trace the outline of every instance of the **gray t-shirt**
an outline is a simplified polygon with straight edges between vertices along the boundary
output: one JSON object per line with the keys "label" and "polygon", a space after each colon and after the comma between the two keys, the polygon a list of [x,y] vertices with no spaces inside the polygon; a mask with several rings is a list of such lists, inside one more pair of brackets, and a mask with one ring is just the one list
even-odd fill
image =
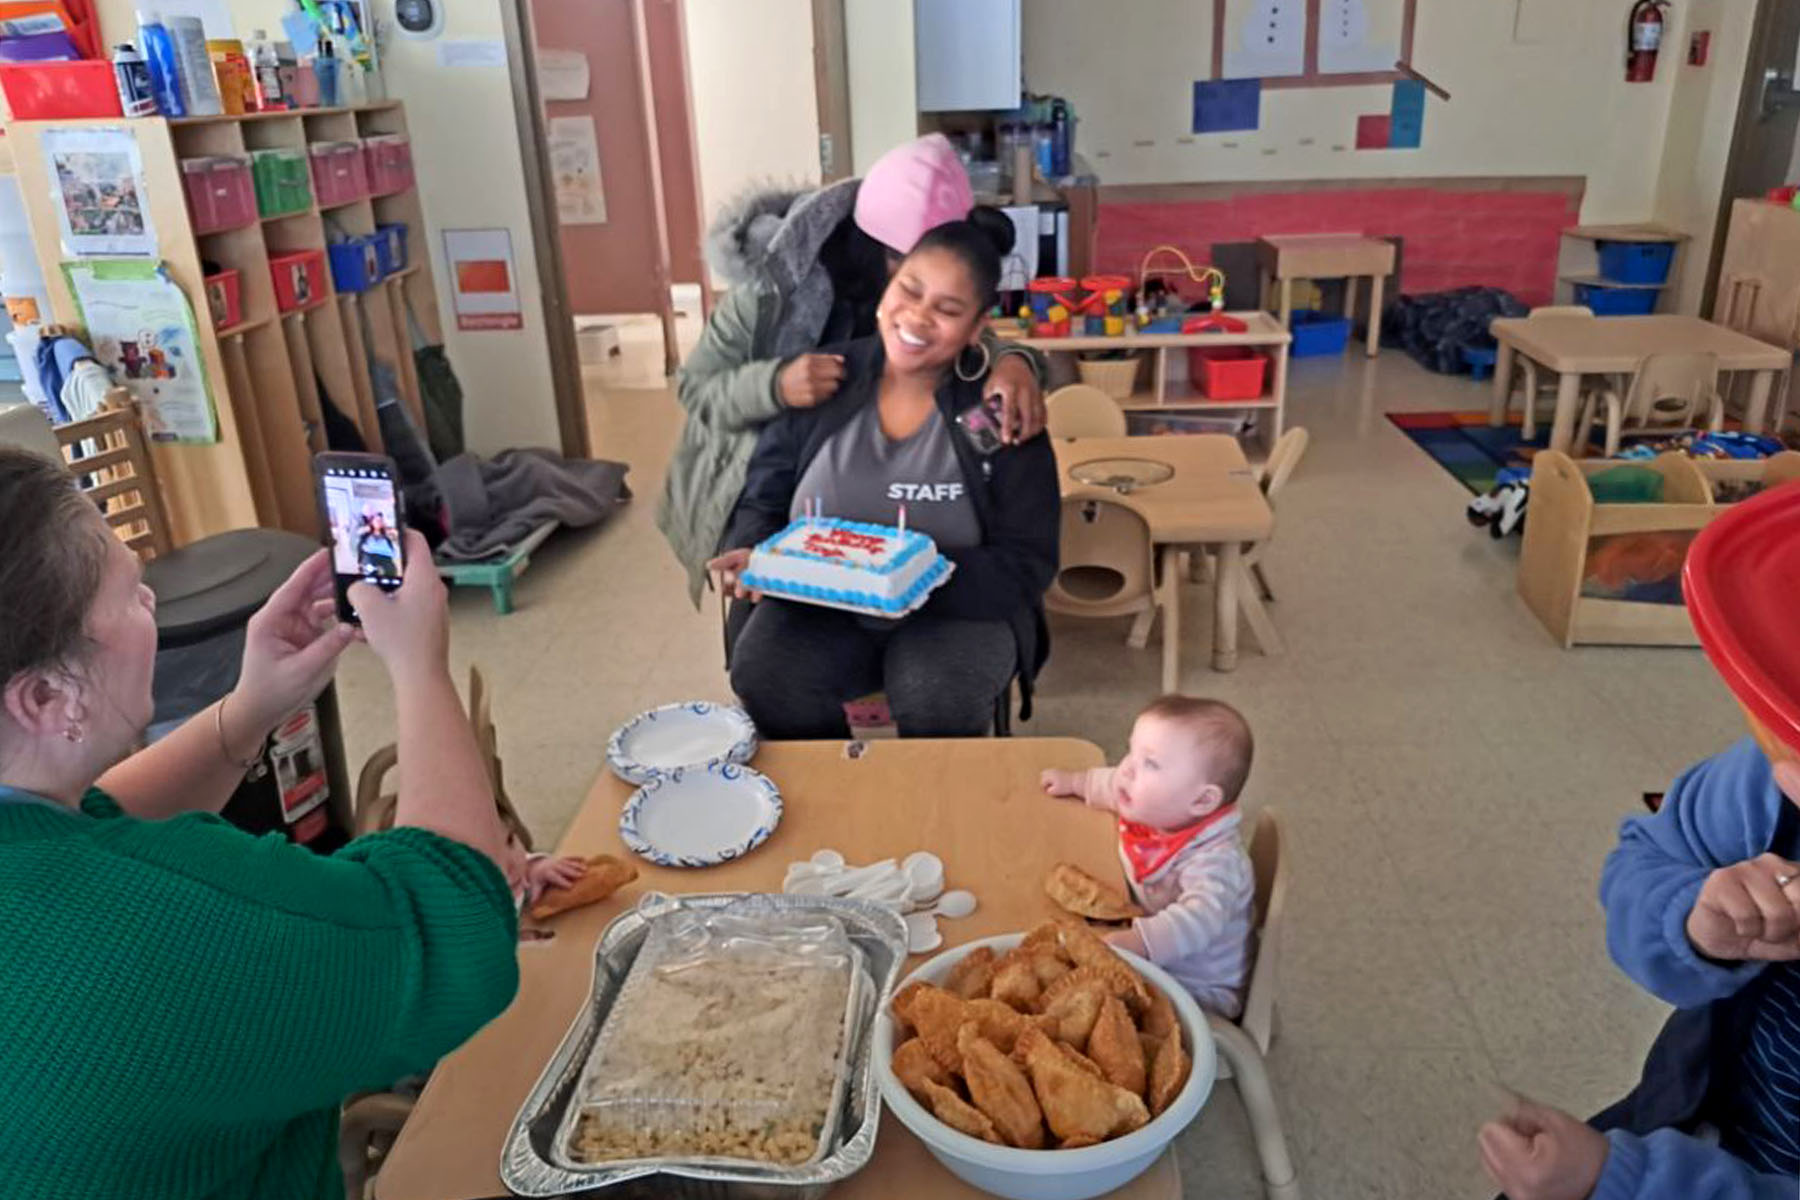
{"label": "gray t-shirt", "polygon": [[900,504],[906,506],[907,526],[931,537],[940,548],[965,548],[981,544],[981,529],[952,440],[956,433],[935,408],[921,427],[907,439],[891,439],[880,427],[878,405],[869,402],[823,445],[799,481],[790,510],[790,519],[803,517],[808,501],[818,501],[823,516],[886,525],[897,524]]}

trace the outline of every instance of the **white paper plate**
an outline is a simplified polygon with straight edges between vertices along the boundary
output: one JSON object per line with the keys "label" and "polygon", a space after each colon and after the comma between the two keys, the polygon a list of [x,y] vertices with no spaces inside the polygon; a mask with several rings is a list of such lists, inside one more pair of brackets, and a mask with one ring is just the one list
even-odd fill
{"label": "white paper plate", "polygon": [[735,706],[698,701],[666,705],[640,714],[616,729],[607,746],[607,761],[612,770],[627,782],[642,785],[673,770],[691,768],[701,769],[724,763],[748,763],[759,746],[756,731],[747,713]]}
{"label": "white paper plate", "polygon": [[627,802],[620,819],[620,837],[631,851],[660,866],[701,868],[738,858],[764,842],[779,824],[784,808],[775,784],[757,771],[730,762],[702,768],[676,769],[663,774],[638,789]]}

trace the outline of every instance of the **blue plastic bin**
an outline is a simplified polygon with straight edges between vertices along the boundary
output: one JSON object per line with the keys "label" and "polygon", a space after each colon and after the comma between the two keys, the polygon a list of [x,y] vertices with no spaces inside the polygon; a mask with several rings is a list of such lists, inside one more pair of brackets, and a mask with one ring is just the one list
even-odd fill
{"label": "blue plastic bin", "polygon": [[1290,351],[1291,357],[1305,357],[1339,355],[1344,352],[1350,336],[1352,323],[1349,318],[1308,309],[1295,309],[1291,315],[1291,329],[1293,340]]}
{"label": "blue plastic bin", "polygon": [[383,277],[390,276],[406,268],[408,264],[407,251],[407,226],[403,223],[377,224],[375,238],[376,247]]}
{"label": "blue plastic bin", "polygon": [[329,245],[328,250],[333,283],[338,293],[357,293],[365,291],[377,284],[383,277],[375,235],[368,235]]}
{"label": "blue plastic bin", "polygon": [[1657,305],[1658,290],[1648,287],[1625,288],[1591,284],[1575,284],[1575,303],[1587,306],[1598,316],[1647,315],[1653,313]]}
{"label": "blue plastic bin", "polygon": [[1661,284],[1666,282],[1671,266],[1675,247],[1672,243],[1655,243],[1608,241],[1597,241],[1601,277],[1615,282],[1641,284]]}

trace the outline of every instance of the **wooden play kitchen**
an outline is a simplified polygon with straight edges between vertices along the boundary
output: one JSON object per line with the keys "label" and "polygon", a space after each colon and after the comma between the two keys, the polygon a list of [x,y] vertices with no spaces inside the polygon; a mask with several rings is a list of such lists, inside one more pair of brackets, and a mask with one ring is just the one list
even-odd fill
{"label": "wooden play kitchen", "polygon": [[[1573,454],[1577,411],[1585,376],[1634,375],[1645,356],[1656,353],[1700,353],[1717,355],[1721,371],[1753,373],[1742,429],[1757,434],[1769,425],[1769,404],[1776,374],[1790,367],[1791,352],[1693,316],[1653,315],[1608,318],[1549,316],[1495,319],[1489,328],[1498,345],[1488,423],[1496,428],[1505,424],[1514,354],[1523,355],[1559,377],[1549,449]],[[1778,426],[1781,413],[1773,414]]]}
{"label": "wooden play kitchen", "polygon": [[1354,320],[1358,280],[1365,277],[1371,282],[1366,352],[1371,358],[1379,354],[1381,318],[1386,277],[1396,270],[1396,248],[1390,241],[1353,234],[1318,234],[1314,235],[1276,235],[1257,239],[1256,252],[1262,283],[1262,308],[1276,310],[1281,327],[1294,330],[1293,284],[1296,279],[1309,280],[1345,278],[1344,321]]}
{"label": "wooden play kitchen", "polygon": [[142,163],[146,207],[164,269],[193,309],[198,344],[217,414],[218,441],[211,444],[156,444],[151,448],[175,543],[183,545],[226,530],[252,526],[282,528],[311,537],[319,533],[310,456],[326,448],[321,388],[373,451],[383,448],[370,356],[393,369],[393,384],[422,432],[425,425],[407,312],[430,343],[442,343],[421,203],[414,186],[405,110],[397,101],[358,107],[202,117],[14,122],[8,132],[54,320],[79,327],[80,315],[64,276],[55,197],[40,137],[47,130],[126,129],[135,137]]}
{"label": "wooden play kitchen", "polygon": [[[1212,666],[1220,672],[1236,669],[1239,604],[1260,611],[1260,598],[1242,576],[1241,545],[1265,540],[1273,533],[1274,515],[1236,439],[1222,436],[1199,435],[1155,438],[1077,438],[1054,441],[1064,499],[1090,497],[1131,508],[1143,517],[1161,557],[1162,691],[1175,692],[1180,688],[1180,588],[1187,574],[1179,569],[1182,552],[1204,546],[1216,547],[1219,559],[1214,581]],[[1136,459],[1165,464],[1173,471],[1168,479],[1124,491],[1082,482],[1074,473],[1082,464],[1103,459]],[[1275,648],[1265,636],[1262,648],[1271,653]],[[1252,628],[1269,628],[1257,620]]]}
{"label": "wooden play kitchen", "polygon": [[[972,916],[944,924],[944,933],[957,942],[1028,928],[1057,911],[1041,890],[1043,875],[1057,861],[1069,861],[1106,879],[1119,872],[1109,815],[1079,805],[1049,801],[1042,793],[1038,776],[1045,767],[1080,769],[1102,765],[1102,753],[1092,743],[1070,739],[1014,739],[999,741],[874,741],[853,757],[842,742],[765,743],[753,764],[781,787],[785,816],[766,843],[743,857],[705,869],[664,868],[633,857],[641,878],[608,900],[556,919],[553,940],[520,944],[520,991],[510,1008],[437,1065],[374,1184],[377,1200],[476,1200],[508,1194],[498,1174],[502,1147],[521,1104],[590,992],[596,940],[609,922],[651,889],[671,893],[780,891],[785,866],[829,845],[853,862],[872,862],[928,846],[943,858],[949,880],[976,888],[981,903]],[[884,1111],[873,1158],[863,1170],[832,1189],[833,1200],[911,1197],[974,1200],[981,1195],[940,1166],[921,1142]],[[562,855],[628,854],[619,835],[619,814],[633,788],[609,774],[597,781],[558,849]],[[1167,1153],[1147,1172],[1113,1195],[1116,1200],[1175,1200],[1183,1189],[1173,1153]]]}

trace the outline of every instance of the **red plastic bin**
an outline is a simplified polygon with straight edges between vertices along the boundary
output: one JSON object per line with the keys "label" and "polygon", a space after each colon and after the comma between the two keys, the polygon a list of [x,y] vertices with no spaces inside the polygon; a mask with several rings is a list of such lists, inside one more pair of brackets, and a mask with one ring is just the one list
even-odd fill
{"label": "red plastic bin", "polygon": [[1219,401],[1256,399],[1262,396],[1269,359],[1256,351],[1242,346],[1198,347],[1189,349],[1189,366],[1190,376],[1204,398]]}
{"label": "red plastic bin", "polygon": [[363,140],[363,150],[367,168],[369,194],[378,196],[396,193],[414,186],[414,174],[409,140],[406,135],[373,135]]}
{"label": "red plastic bin", "polygon": [[314,191],[318,205],[324,207],[346,204],[369,195],[368,177],[361,145],[352,141],[342,142],[313,142],[309,148],[310,168]]}
{"label": "red plastic bin", "polygon": [[258,218],[254,186],[249,160],[242,156],[222,155],[201,158],[183,159],[181,165],[188,208],[195,233],[203,234],[255,224]]}
{"label": "red plastic bin", "polygon": [[119,117],[123,112],[112,64],[104,59],[0,65],[0,87],[14,120],[49,120],[92,117]]}
{"label": "red plastic bin", "polygon": [[323,251],[314,249],[298,251],[270,257],[269,263],[278,309],[284,313],[313,306],[323,300],[326,294],[325,256]]}
{"label": "red plastic bin", "polygon": [[223,329],[238,325],[242,320],[241,295],[241,277],[238,269],[225,269],[215,274],[206,276],[204,280],[204,286],[207,303],[215,329]]}

